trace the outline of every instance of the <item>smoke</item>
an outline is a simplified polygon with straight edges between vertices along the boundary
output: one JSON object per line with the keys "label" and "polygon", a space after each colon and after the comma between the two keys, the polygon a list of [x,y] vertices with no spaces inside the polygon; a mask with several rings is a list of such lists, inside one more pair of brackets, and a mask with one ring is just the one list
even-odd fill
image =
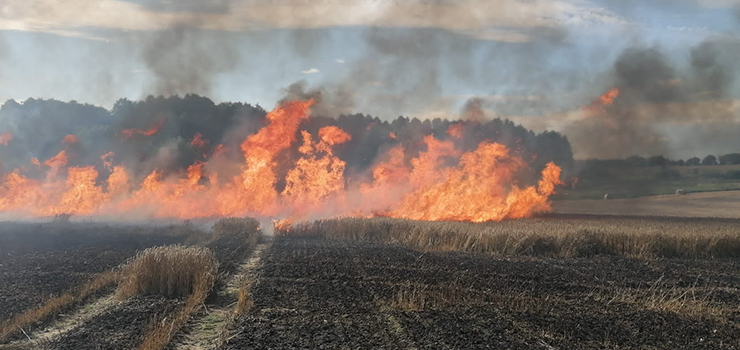
{"label": "smoke", "polygon": [[[386,120],[402,115],[414,114],[424,118],[430,117],[429,112],[456,110],[462,100],[457,96],[448,96],[444,84],[489,89],[521,81],[531,82],[534,88],[546,88],[547,81],[553,81],[559,69],[548,62],[550,54],[567,48],[568,33],[565,27],[553,25],[549,27],[538,27],[523,29],[517,33],[523,35],[522,41],[514,43],[483,39],[479,37],[441,28],[397,28],[385,26],[370,27],[366,29],[349,29],[363,41],[361,58],[346,61],[341,68],[343,72],[338,79],[324,81],[314,89],[320,90],[330,106],[323,115],[333,117],[355,111],[366,112]],[[306,61],[305,67],[310,66],[316,52],[323,47],[323,43],[333,40],[330,31],[309,29],[302,31],[291,31],[290,39],[284,42],[294,55],[294,59]],[[510,68],[504,72],[497,65],[504,60]],[[532,70],[533,65],[542,69]],[[454,118],[458,115],[447,115]]]}
{"label": "smoke", "polygon": [[687,65],[682,67],[677,59],[671,59],[660,47],[629,47],[618,57],[607,76],[608,85],[619,88],[620,94],[613,105],[605,107],[603,111],[578,110],[564,119],[571,119],[558,128],[566,133],[573,144],[578,158],[615,158],[633,155],[650,155],[685,156],[688,151],[683,145],[691,144],[702,150],[708,149],[718,152],[729,152],[736,149],[737,145],[733,138],[718,139],[719,131],[729,127],[740,132],[734,123],[739,117],[733,93],[736,82],[736,73],[740,66],[735,58],[740,52],[740,39],[732,36],[721,36],[708,39],[691,48],[686,57]]}
{"label": "smoke", "polygon": [[[586,106],[596,90],[617,87],[623,92],[614,104],[598,114],[580,110],[559,115],[545,126],[567,133],[580,157],[614,157],[640,154],[675,153],[678,138],[697,145],[702,137],[719,149],[730,147],[729,140],[717,140],[703,131],[692,134],[670,125],[712,120],[700,130],[724,129],[738,114],[731,100],[737,87],[738,36],[717,35],[698,45],[681,57],[660,47],[632,46],[620,54],[607,72],[590,71],[593,60],[610,57],[601,51],[589,58],[578,54],[571,43],[566,19],[549,15],[562,13],[557,4],[545,1],[474,2],[475,6],[450,6],[452,2],[441,0],[374,6],[370,9],[359,7],[345,18],[326,16],[326,12],[340,14],[353,6],[340,2],[310,6],[297,2],[273,6],[268,0],[246,4],[229,0],[136,1],[152,15],[141,20],[146,28],[161,28],[161,23],[147,25],[166,18],[167,28],[130,35],[145,40],[131,43],[154,78],[143,94],[170,95],[194,93],[214,97],[214,81],[237,68],[254,71],[250,57],[278,51],[273,65],[281,68],[297,61],[309,69],[346,32],[357,33],[364,44],[338,50],[364,50],[356,55],[336,55],[346,60],[335,80],[319,80],[320,73],[308,79],[321,81],[315,87],[302,80],[285,88],[287,98],[314,98],[313,114],[332,118],[361,111],[389,121],[400,115],[472,119],[541,114],[573,107],[573,102],[547,96],[550,91],[588,91],[593,94],[581,102]],[[99,69],[92,93],[110,98],[112,90],[121,83],[121,76]],[[609,8],[622,14],[639,10],[644,1],[609,1]],[[158,116],[148,112],[126,127],[147,128]],[[671,11],[690,3],[659,0],[649,5]],[[89,61],[115,60],[121,51],[103,51]],[[467,90],[481,93],[450,96],[450,92]],[[242,32],[246,28],[270,28],[275,30]],[[95,2],[85,1],[84,10],[95,9]],[[244,15],[248,23],[229,22]],[[269,87],[271,76],[257,82]],[[0,36],[0,61],[5,46]],[[357,21],[358,13],[371,18]],[[513,91],[510,86],[526,86]],[[734,12],[740,18],[740,6]],[[611,42],[606,46],[621,47]],[[220,138],[216,133],[207,138]],[[342,33],[334,29],[343,26]]]}
{"label": "smoke", "polygon": [[315,102],[312,106],[312,114],[316,116],[335,117],[352,113],[355,107],[354,96],[349,88],[336,88],[333,90],[328,90],[331,88],[309,88],[308,83],[304,80],[293,83],[283,90],[284,96],[281,102],[299,99],[300,100],[306,100],[311,99]]}
{"label": "smoke", "polygon": [[193,93],[210,95],[212,87],[213,80],[217,74],[226,72],[235,68],[238,58],[238,54],[231,44],[212,35],[205,35],[202,29],[197,28],[189,24],[179,23],[168,29],[158,33],[148,41],[143,51],[143,59],[149,69],[155,76],[155,81],[152,93],[156,95],[171,95]]}
{"label": "smoke", "polygon": [[225,33],[219,35],[205,28],[213,21],[208,15],[215,13],[229,13],[232,0],[199,1],[195,0],[179,1],[161,1],[149,2],[147,5],[151,10],[172,13],[181,12],[195,14],[174,21],[166,29],[158,31],[145,40],[142,56],[144,62],[155,77],[154,85],[149,94],[169,96],[189,93],[211,95],[213,80],[218,74],[227,72],[235,68],[239,58],[238,51]]}
{"label": "smoke", "polygon": [[141,4],[149,10],[153,11],[171,13],[185,12],[188,13],[196,13],[217,14],[228,13],[234,0],[179,0],[175,1],[167,0],[150,0]]}

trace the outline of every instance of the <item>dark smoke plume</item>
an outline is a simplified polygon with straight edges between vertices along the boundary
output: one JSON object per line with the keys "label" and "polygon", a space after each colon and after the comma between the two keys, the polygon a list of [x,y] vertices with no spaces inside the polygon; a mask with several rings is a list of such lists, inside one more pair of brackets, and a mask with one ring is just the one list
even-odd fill
{"label": "dark smoke plume", "polygon": [[191,18],[171,23],[168,28],[157,32],[151,37],[146,39],[142,54],[142,58],[155,77],[154,87],[150,94],[167,96],[192,93],[210,95],[214,78],[219,74],[234,69],[240,57],[233,43],[229,41],[226,35],[216,35],[203,28],[209,21],[207,13],[229,13],[232,0],[201,1],[189,0],[186,1],[157,1],[147,4],[152,10],[166,12],[185,12],[194,14]]}
{"label": "dark smoke plume", "polygon": [[[689,67],[683,70],[658,47],[630,47],[623,52],[614,64],[610,76],[611,86],[619,88],[620,94],[613,105],[605,107],[603,111],[583,111],[580,118],[561,127],[573,142],[579,157],[615,158],[633,155],[655,155],[680,156],[687,151],[685,144],[702,144],[701,149],[714,149],[726,152],[736,150],[739,145],[732,139],[717,139],[718,131],[729,127],[740,132],[734,122],[738,117],[731,91],[736,83],[736,73],[740,66],[735,58],[740,52],[740,38],[729,36],[707,40],[693,47],[688,54]],[[687,133],[681,125],[694,125],[701,122],[701,128],[693,128],[693,132]]]}
{"label": "dark smoke plume", "polygon": [[213,80],[217,74],[226,72],[235,67],[238,59],[237,51],[227,42],[212,41],[214,37],[203,35],[202,30],[185,24],[178,24],[157,34],[148,42],[143,52],[143,59],[156,78],[152,94],[168,96],[187,93],[210,94]]}

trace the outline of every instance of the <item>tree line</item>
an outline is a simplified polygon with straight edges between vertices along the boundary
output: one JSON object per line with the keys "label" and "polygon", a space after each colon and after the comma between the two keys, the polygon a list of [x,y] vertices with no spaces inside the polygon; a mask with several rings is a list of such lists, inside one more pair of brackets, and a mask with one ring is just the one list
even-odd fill
{"label": "tree line", "polygon": [[[42,162],[65,150],[69,158],[69,165],[95,165],[103,179],[108,171],[99,158],[109,152],[113,152],[112,161],[116,164],[124,164],[134,177],[142,177],[154,170],[160,171],[164,176],[184,171],[189,165],[206,160],[219,146],[235,164],[244,163],[240,145],[248,135],[253,134],[267,123],[267,110],[258,105],[240,102],[227,102],[215,103],[206,97],[191,94],[183,96],[161,97],[152,96],[136,101],[121,99],[110,109],[73,101],[65,102],[55,100],[31,99],[21,102],[9,100],[0,107],[0,134],[8,132],[14,136],[6,145],[0,145],[0,173],[6,173],[16,168],[31,169],[31,159],[35,158]],[[555,132],[536,133],[510,121],[501,119],[474,121],[411,118],[402,116],[387,121],[374,116],[358,113],[331,118],[316,114],[302,123],[301,128],[315,135],[320,127],[331,125],[340,127],[352,135],[352,140],[336,147],[335,153],[347,162],[346,172],[363,172],[374,165],[380,154],[400,143],[406,151],[409,160],[425,149],[423,138],[429,134],[440,140],[453,140],[462,151],[472,150],[485,140],[504,144],[528,163],[535,174],[551,160],[566,170],[573,168],[574,162],[570,144],[565,136]],[[147,130],[156,125],[161,127],[150,135],[135,132],[128,138],[125,129]],[[447,132],[454,123],[465,137],[453,138]],[[282,159],[297,155],[300,142],[295,143]],[[66,135],[75,135],[79,142],[72,144],[64,142]],[[197,147],[191,142],[199,133],[204,142]],[[523,181],[536,181],[534,177]]]}

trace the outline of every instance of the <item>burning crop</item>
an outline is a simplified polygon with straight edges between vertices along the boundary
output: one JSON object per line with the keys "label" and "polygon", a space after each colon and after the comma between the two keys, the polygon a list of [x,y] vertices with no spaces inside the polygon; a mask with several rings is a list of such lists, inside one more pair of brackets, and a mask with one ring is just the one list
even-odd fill
{"label": "burning crop", "polygon": [[[37,162],[34,168],[22,167],[8,172],[0,184],[0,212],[27,217],[40,217],[64,214],[87,216],[119,217],[123,215],[181,219],[251,215],[263,218],[287,218],[295,220],[348,216],[484,222],[527,217],[550,210],[549,197],[560,182],[561,169],[552,162],[546,164],[540,174],[535,174],[531,166],[520,154],[500,143],[485,139],[472,147],[462,147],[465,136],[461,124],[454,124],[442,139],[428,134],[419,145],[404,139],[404,135],[390,132],[392,145],[379,153],[369,170],[361,172],[348,170],[348,162],[338,150],[357,139],[350,131],[331,125],[308,130],[304,125],[311,115],[312,99],[284,101],[268,114],[264,125],[254,133],[243,136],[238,150],[216,142],[207,150],[211,142],[199,131],[188,142],[200,157],[180,174],[158,168],[141,177],[135,176],[131,159],[117,158],[116,150],[102,150],[95,164],[77,164],[73,162],[74,149],[60,150],[56,156]],[[126,129],[121,132],[122,142],[137,142],[158,133],[167,119],[159,119],[150,129]],[[84,144],[86,139],[70,134],[61,144]],[[241,151],[238,160],[226,157],[227,153]]]}

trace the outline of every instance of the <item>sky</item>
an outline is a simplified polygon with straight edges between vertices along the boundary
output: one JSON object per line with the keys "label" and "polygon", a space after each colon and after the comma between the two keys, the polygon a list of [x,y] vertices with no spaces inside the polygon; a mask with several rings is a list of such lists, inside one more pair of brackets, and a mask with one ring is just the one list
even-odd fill
{"label": "sky", "polygon": [[[217,101],[243,101],[271,108],[286,95],[288,87],[300,81],[304,89],[322,89],[329,114],[362,112],[388,120],[400,115],[423,118],[461,118],[470,99],[479,99],[488,116],[512,119],[534,129],[567,131],[575,113],[615,85],[615,64],[630,47],[657,49],[678,73],[692,65],[692,50],[707,41],[738,40],[740,29],[740,0],[380,0],[67,0],[4,0],[0,5],[0,102],[8,99],[49,98],[90,103],[109,108],[120,98],[139,99],[148,95],[203,94]],[[740,86],[733,78],[716,100],[735,101],[740,97]],[[659,129],[670,128],[670,138],[687,125],[672,126],[662,120]],[[692,147],[670,142],[678,155],[688,154]],[[720,152],[740,145],[719,143],[706,150]],[[730,111],[736,118],[738,106],[732,105]]]}

